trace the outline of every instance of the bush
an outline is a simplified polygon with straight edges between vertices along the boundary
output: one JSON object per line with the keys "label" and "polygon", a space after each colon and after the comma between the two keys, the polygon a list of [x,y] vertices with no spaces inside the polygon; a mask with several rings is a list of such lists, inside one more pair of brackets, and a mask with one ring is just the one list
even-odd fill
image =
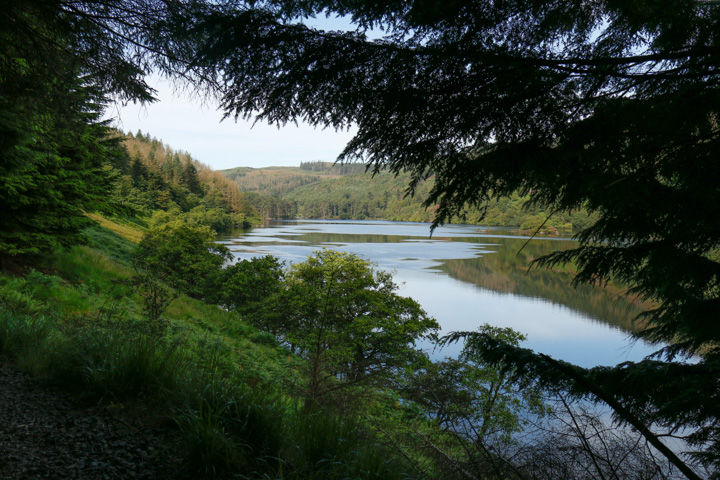
{"label": "bush", "polygon": [[269,323],[263,320],[265,316],[273,316],[275,310],[272,298],[280,293],[285,274],[284,269],[284,262],[279,261],[276,257],[268,255],[238,262],[223,270],[217,294],[217,302],[229,309],[234,310],[241,314],[253,316],[256,323],[263,325]]}
{"label": "bush", "polygon": [[207,226],[190,226],[175,221],[151,229],[142,239],[133,257],[133,266],[138,274],[151,276],[155,280],[167,283],[171,286],[195,298],[203,298],[214,293],[223,263],[230,259],[231,255],[226,247],[214,243],[215,233]]}

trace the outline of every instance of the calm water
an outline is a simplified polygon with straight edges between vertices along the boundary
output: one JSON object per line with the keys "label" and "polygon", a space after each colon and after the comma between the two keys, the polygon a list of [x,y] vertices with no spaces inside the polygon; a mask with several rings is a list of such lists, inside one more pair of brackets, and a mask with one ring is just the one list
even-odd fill
{"label": "calm water", "polygon": [[[237,232],[219,238],[239,260],[270,254],[290,262],[304,261],[313,251],[325,247],[359,254],[386,270],[394,271],[395,282],[401,284],[399,293],[417,300],[428,313],[436,318],[444,333],[460,330],[473,330],[483,323],[513,328],[529,336],[523,346],[583,366],[612,365],[628,360],[638,360],[652,352],[653,347],[630,341],[628,334],[639,308],[615,292],[589,287],[575,289],[569,286],[570,274],[528,268],[529,261],[555,250],[571,248],[576,244],[568,239],[533,239],[523,248],[528,238],[513,235],[501,228],[484,229],[476,226],[452,225],[438,228],[430,239],[429,225],[414,222],[350,221],[279,221],[267,227]],[[436,357],[455,355],[460,347],[454,346],[431,354]]]}

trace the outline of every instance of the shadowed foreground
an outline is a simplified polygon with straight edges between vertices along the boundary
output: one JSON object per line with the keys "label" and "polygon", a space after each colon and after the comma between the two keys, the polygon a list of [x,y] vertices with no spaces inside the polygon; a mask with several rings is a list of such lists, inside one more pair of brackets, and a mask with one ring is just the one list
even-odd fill
{"label": "shadowed foreground", "polygon": [[178,460],[170,456],[160,432],[111,414],[103,408],[88,407],[65,393],[48,386],[22,373],[0,366],[0,479],[64,478],[69,479],[155,479],[171,477],[178,469]]}

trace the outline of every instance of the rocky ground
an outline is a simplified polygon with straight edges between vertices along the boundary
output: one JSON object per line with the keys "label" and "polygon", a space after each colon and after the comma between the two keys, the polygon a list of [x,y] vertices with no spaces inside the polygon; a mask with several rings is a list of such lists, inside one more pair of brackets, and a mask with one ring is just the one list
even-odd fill
{"label": "rocky ground", "polygon": [[113,413],[102,407],[91,407],[66,393],[19,372],[0,366],[0,480],[39,479],[164,479],[176,477],[179,470],[179,459],[169,452],[163,431]]}

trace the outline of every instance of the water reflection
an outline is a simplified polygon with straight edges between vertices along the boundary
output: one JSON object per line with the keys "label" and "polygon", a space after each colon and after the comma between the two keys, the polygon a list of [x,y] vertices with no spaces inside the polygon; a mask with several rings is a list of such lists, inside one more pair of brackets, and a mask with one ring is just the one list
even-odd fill
{"label": "water reflection", "polygon": [[[482,323],[512,327],[530,336],[525,346],[583,366],[618,363],[627,360],[637,360],[653,351],[646,345],[630,345],[627,333],[634,327],[632,319],[641,311],[639,307],[621,296],[620,292],[590,287],[573,288],[570,284],[571,273],[527,267],[532,260],[558,249],[571,248],[576,244],[568,239],[534,239],[525,245],[529,238],[515,236],[503,228],[479,229],[475,226],[455,225],[439,227],[430,239],[428,224],[397,222],[362,221],[285,221],[244,232],[235,232],[220,238],[240,260],[270,254],[291,262],[304,261],[315,249],[326,247],[359,254],[377,263],[380,268],[394,270],[396,282],[404,283],[400,294],[415,298],[442,325],[443,331],[472,330]],[[436,356],[452,355],[460,348],[456,346],[449,351],[435,352]]]}

